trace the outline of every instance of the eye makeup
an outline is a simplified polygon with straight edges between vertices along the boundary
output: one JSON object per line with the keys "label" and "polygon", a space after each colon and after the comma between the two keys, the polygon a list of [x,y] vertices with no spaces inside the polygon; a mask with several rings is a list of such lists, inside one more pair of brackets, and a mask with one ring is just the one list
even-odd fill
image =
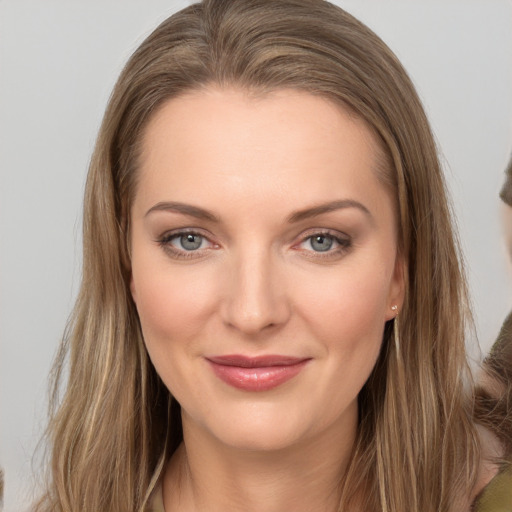
{"label": "eye makeup", "polygon": [[[347,235],[333,230],[317,228],[301,234],[298,242],[293,244],[290,248],[310,259],[334,259],[339,258],[346,254],[352,248],[352,239]],[[210,238],[198,229],[191,228],[168,231],[155,240],[168,256],[174,259],[185,259],[200,258],[206,256],[209,251],[219,249],[220,245],[212,242]]]}

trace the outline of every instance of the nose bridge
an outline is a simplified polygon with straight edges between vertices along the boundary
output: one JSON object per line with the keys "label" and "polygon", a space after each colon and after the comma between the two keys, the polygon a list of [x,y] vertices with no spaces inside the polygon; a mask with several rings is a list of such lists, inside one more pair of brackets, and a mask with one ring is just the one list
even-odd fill
{"label": "nose bridge", "polygon": [[233,256],[233,270],[228,287],[225,322],[247,334],[254,334],[272,326],[277,326],[286,321],[289,313],[286,294],[286,286],[283,278],[280,274],[278,258],[272,251],[252,243],[237,250]]}

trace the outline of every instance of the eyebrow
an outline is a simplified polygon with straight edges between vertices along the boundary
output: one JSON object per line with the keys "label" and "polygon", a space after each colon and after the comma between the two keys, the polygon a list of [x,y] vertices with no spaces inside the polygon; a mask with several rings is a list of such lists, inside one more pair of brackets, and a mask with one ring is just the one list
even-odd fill
{"label": "eyebrow", "polygon": [[159,202],[148,210],[145,215],[146,216],[155,211],[169,211],[179,213],[197,218],[203,220],[214,222],[219,222],[219,218],[212,213],[205,209],[184,203],[178,202]]}
{"label": "eyebrow", "polygon": [[[373,218],[368,208],[361,203],[357,201],[349,199],[333,201],[302,210],[297,211],[291,214],[288,219],[288,223],[296,223],[310,218],[341,209],[352,208],[358,209],[371,218]],[[146,216],[155,211],[169,211],[179,213],[212,222],[220,222],[219,218],[211,212],[205,209],[184,203],[171,201],[172,202],[159,202],[148,210],[145,215]]]}
{"label": "eyebrow", "polygon": [[341,209],[352,208],[357,208],[372,219],[374,218],[368,208],[361,203],[357,201],[349,199],[345,199],[343,200],[337,200],[295,212],[289,217],[288,222],[293,223],[299,222],[310,218]]}

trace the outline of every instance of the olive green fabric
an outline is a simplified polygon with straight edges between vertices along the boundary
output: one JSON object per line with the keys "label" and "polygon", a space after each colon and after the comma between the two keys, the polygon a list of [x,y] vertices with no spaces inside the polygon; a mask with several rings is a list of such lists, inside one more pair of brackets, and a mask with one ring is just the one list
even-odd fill
{"label": "olive green fabric", "polygon": [[[512,512],[512,465],[499,473],[486,487],[478,497],[473,508],[473,512]],[[162,488],[159,484],[153,494],[147,512],[165,512],[163,503]]]}
{"label": "olive green fabric", "polygon": [[474,508],[474,512],[512,512],[512,465],[509,465],[506,469],[501,471],[487,486],[476,501]]}

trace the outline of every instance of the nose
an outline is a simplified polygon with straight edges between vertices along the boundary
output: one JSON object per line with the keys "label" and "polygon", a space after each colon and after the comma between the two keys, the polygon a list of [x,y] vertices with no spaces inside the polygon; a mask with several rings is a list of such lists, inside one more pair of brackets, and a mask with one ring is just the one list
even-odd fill
{"label": "nose", "polygon": [[286,280],[279,268],[279,262],[269,254],[262,251],[245,251],[243,255],[238,255],[230,270],[226,285],[224,303],[222,308],[223,320],[227,325],[246,335],[254,335],[277,329],[288,321],[291,309],[287,294]]}

